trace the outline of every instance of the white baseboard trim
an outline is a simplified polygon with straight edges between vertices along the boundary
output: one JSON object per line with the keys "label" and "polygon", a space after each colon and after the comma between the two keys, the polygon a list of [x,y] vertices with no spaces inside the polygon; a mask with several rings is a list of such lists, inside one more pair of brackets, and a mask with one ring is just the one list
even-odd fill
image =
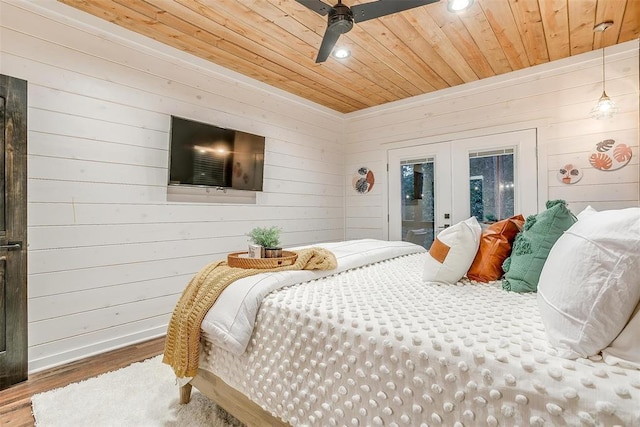
{"label": "white baseboard trim", "polygon": [[108,340],[77,348],[70,349],[64,352],[55,354],[38,359],[28,361],[28,373],[31,374],[62,365],[103,353],[156,338],[166,335],[166,325],[164,325]]}

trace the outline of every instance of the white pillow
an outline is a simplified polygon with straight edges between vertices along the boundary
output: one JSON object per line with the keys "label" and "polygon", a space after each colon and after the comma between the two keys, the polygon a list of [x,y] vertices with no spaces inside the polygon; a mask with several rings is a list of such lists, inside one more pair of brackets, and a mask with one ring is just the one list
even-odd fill
{"label": "white pillow", "polygon": [[437,282],[449,284],[453,284],[459,281],[468,270],[472,263],[478,250],[482,230],[475,216],[468,219],[445,229],[438,234],[432,245],[426,260],[423,276],[424,281]]}
{"label": "white pillow", "polygon": [[627,323],[640,299],[640,207],[627,209],[593,212],[580,219],[561,236],[552,248],[542,270],[539,281],[537,301],[549,341],[558,348],[561,357],[574,358],[596,355],[613,341]]}
{"label": "white pillow", "polygon": [[627,324],[622,331],[609,346],[602,351],[603,356],[605,363],[612,365],[619,365],[624,367],[640,369],[640,302],[636,307],[632,315],[631,319]]}
{"label": "white pillow", "polygon": [[589,216],[598,212],[590,205],[589,205],[585,208],[579,213],[576,216],[578,220],[585,219]]}

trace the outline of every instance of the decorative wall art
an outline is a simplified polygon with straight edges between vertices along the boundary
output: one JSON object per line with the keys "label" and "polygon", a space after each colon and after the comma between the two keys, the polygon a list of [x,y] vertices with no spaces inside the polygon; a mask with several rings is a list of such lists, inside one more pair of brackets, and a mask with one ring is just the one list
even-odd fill
{"label": "decorative wall art", "polygon": [[631,147],[623,143],[618,142],[612,139],[606,139],[597,143],[595,149],[590,156],[589,159],[590,164],[595,168],[604,171],[613,171],[621,168],[627,165],[632,157],[632,152]]}
{"label": "decorative wall art", "polygon": [[583,174],[582,170],[577,168],[574,164],[567,164],[563,166],[563,167],[559,169],[556,175],[559,181],[565,184],[574,184],[582,178]]}
{"label": "decorative wall art", "polygon": [[365,194],[371,191],[374,185],[375,181],[374,175],[372,171],[365,167],[361,167],[356,172],[353,177],[352,184],[355,191],[361,194]]}

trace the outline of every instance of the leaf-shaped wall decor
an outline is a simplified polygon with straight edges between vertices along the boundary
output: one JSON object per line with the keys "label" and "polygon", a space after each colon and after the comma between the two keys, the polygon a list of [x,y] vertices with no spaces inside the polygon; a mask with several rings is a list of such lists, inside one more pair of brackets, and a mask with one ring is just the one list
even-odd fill
{"label": "leaf-shaped wall decor", "polygon": [[594,153],[590,156],[589,160],[592,166],[597,169],[602,170],[609,170],[613,164],[613,160],[607,154],[601,153]]}
{"label": "leaf-shaped wall decor", "polygon": [[614,157],[616,161],[621,162],[627,162],[631,159],[632,155],[632,151],[630,147],[625,144],[620,144],[615,147],[614,152]]}
{"label": "leaf-shaped wall decor", "polygon": [[598,152],[605,152],[609,150],[615,143],[615,140],[611,139],[607,139],[597,143],[596,148]]}
{"label": "leaf-shaped wall decor", "polygon": [[632,147],[619,141],[612,139],[605,139],[595,144],[595,150],[591,152],[589,159],[590,164],[596,169],[604,171],[614,171],[627,165],[632,157]]}

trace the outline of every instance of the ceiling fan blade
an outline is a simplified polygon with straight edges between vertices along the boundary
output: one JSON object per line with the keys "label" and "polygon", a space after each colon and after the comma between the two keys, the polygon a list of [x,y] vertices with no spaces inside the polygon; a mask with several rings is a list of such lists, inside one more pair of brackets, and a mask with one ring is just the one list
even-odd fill
{"label": "ceiling fan blade", "polygon": [[341,33],[333,30],[331,27],[327,27],[315,62],[320,63],[326,61],[328,57],[333,49]]}
{"label": "ceiling fan blade", "polygon": [[377,18],[417,7],[436,2],[437,0],[379,0],[377,1],[355,5],[351,7],[354,17],[354,21],[357,23]]}
{"label": "ceiling fan blade", "polygon": [[326,16],[332,8],[331,6],[325,3],[320,0],[296,0],[297,2],[321,15],[322,16]]}

